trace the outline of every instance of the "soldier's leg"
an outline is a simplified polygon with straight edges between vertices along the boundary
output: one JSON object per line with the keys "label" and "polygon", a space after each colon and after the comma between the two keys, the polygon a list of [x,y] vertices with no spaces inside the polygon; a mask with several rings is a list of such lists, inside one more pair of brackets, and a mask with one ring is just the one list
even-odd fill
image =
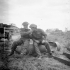
{"label": "soldier's leg", "polygon": [[48,53],[50,54],[48,55],[52,55],[50,47],[48,43],[44,42],[45,43],[40,42],[39,45],[45,45],[46,48]]}
{"label": "soldier's leg", "polygon": [[23,43],[22,39],[19,40],[14,42],[12,45],[10,56],[13,54],[14,54],[15,49],[16,51],[17,46],[22,44]]}
{"label": "soldier's leg", "polygon": [[41,53],[38,47],[38,44],[36,43],[34,43],[35,50],[39,57],[41,57]]}
{"label": "soldier's leg", "polygon": [[50,47],[48,43],[44,43],[47,50],[50,55],[52,55],[52,53]]}

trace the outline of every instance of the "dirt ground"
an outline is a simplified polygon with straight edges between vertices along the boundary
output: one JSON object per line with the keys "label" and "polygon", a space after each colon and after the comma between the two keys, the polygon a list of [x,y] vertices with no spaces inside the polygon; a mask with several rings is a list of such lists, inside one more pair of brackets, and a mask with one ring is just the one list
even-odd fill
{"label": "dirt ground", "polygon": [[39,59],[36,57],[25,56],[21,57],[23,56],[19,56],[17,57],[13,56],[9,58],[9,64],[8,65],[10,70],[70,70],[70,67],[61,63],[58,61],[52,58],[49,58],[46,56],[41,59]]}

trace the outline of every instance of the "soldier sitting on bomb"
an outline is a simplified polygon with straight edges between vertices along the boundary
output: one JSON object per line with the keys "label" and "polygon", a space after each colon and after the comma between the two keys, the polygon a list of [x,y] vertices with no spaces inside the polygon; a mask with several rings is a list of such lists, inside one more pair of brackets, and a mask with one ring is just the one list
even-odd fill
{"label": "soldier sitting on bomb", "polygon": [[15,50],[17,53],[21,53],[17,51],[16,50],[17,46],[22,45],[20,44],[24,44],[25,40],[28,40],[29,38],[28,33],[29,35],[29,31],[28,27],[29,23],[27,22],[23,22],[23,24],[21,24],[25,27],[23,29],[22,27],[20,34],[21,32],[21,38],[13,43],[12,45],[11,52],[9,56],[13,55],[14,53]]}

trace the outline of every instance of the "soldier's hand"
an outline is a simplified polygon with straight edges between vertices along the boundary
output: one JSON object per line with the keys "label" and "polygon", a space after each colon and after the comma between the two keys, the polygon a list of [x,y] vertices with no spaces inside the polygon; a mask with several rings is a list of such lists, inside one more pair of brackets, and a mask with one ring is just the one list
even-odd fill
{"label": "soldier's hand", "polygon": [[46,40],[43,40],[42,43],[46,42]]}

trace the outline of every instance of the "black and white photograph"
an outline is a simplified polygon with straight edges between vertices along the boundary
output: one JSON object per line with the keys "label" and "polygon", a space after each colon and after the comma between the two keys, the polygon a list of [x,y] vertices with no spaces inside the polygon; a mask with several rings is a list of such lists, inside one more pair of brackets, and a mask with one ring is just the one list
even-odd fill
{"label": "black and white photograph", "polygon": [[70,70],[70,0],[0,0],[0,70]]}

